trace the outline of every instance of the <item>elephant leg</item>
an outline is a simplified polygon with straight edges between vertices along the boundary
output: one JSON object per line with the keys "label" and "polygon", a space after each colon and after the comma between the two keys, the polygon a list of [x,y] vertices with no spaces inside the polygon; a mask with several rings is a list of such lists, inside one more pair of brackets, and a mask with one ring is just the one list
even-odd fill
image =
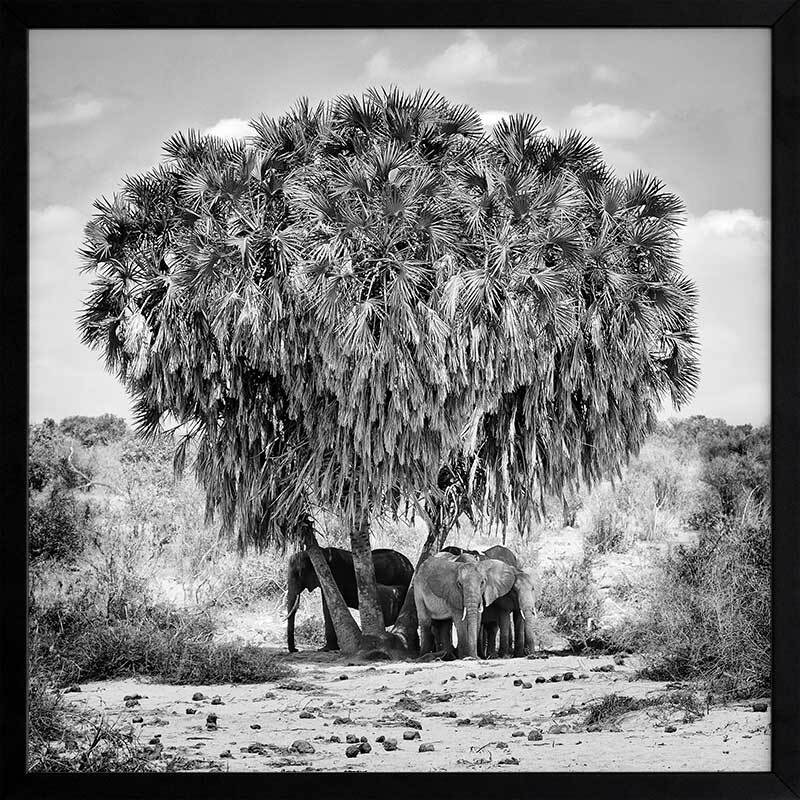
{"label": "elephant leg", "polygon": [[485,649],[485,658],[489,659],[497,657],[496,644],[498,628],[498,623],[494,620],[490,620],[484,624],[486,642]]}
{"label": "elephant leg", "polygon": [[506,612],[500,615],[500,658],[506,658],[511,656],[511,620],[509,612]]}
{"label": "elephant leg", "polygon": [[525,623],[519,610],[514,610],[513,615],[514,639],[514,657],[522,657],[534,650],[534,642],[525,642]]}
{"label": "elephant leg", "polygon": [[428,653],[433,651],[434,645],[434,638],[432,628],[432,621],[429,619],[419,619],[420,641],[420,656],[426,655]]}
{"label": "elephant leg", "polygon": [[481,660],[486,658],[486,627],[485,623],[482,623],[479,629],[478,642],[478,656]]}
{"label": "elephant leg", "polygon": [[322,649],[326,651],[339,649],[337,636],[327,604],[323,594],[322,601],[323,613],[325,632],[325,645]]}

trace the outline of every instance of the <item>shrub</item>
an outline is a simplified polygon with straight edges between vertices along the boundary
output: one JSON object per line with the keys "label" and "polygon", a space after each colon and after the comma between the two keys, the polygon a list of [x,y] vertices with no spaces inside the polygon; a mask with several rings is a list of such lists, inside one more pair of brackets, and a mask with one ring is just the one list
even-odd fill
{"label": "shrub", "polygon": [[539,612],[544,616],[555,618],[554,623],[556,629],[576,645],[585,645],[590,636],[590,620],[596,620],[599,616],[601,608],[601,600],[593,583],[591,571],[592,561],[587,556],[582,561],[548,568],[541,574],[541,588],[539,598]]}
{"label": "shrub", "polygon": [[50,484],[45,491],[32,493],[29,502],[29,552],[31,559],[49,559],[71,561],[84,548],[84,526],[88,521],[90,514],[88,505],[77,501],[73,493],[58,484]]}
{"label": "shrub", "polygon": [[310,647],[319,648],[325,645],[325,637],[324,624],[323,620],[316,616],[306,618],[296,625],[295,632],[296,642],[302,645]]}
{"label": "shrub", "polygon": [[201,613],[190,614],[162,607],[153,607],[129,619],[115,619],[64,608],[52,607],[35,614],[31,639],[31,655],[61,686],[80,681],[147,675],[166,683],[179,684],[247,683],[277,680],[292,674],[291,670],[265,649],[233,643],[217,644],[212,642],[213,624],[209,616]]}
{"label": "shrub", "polygon": [[735,694],[747,694],[768,691],[770,683],[771,651],[771,548],[768,509],[761,505],[751,509],[744,519],[728,522],[721,532],[705,532],[694,545],[677,547],[663,562],[651,594],[645,617],[636,625],[619,634],[620,642],[647,652],[649,662],[642,673],[647,678],[672,680],[699,679]]}
{"label": "shrub", "polygon": [[94,715],[64,703],[60,694],[49,687],[42,676],[36,676],[29,682],[28,701],[28,742],[27,767],[30,772],[120,772],[125,773],[163,771],[164,765],[150,759],[131,726],[124,726],[101,715]]}

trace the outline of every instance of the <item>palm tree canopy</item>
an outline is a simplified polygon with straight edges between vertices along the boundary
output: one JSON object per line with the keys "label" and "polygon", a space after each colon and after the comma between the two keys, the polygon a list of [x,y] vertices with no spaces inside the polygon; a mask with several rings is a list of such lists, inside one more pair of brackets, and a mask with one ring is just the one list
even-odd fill
{"label": "palm tree canopy", "polygon": [[676,257],[683,204],[655,179],[638,173],[619,181],[604,165],[598,148],[577,132],[549,138],[534,117],[520,115],[501,121],[487,137],[475,111],[423,90],[407,96],[391,88],[313,106],[303,100],[279,119],[259,118],[249,141],[228,142],[194,133],[174,135],[165,145],[165,162],[149,173],[126,179],[119,196],[98,202],[81,251],[87,268],[96,276],[80,320],[84,341],[99,350],[135,399],[138,429],[154,435],[167,412],[183,426],[175,467],[182,469],[189,439],[200,438],[196,470],[207,492],[209,513],[217,511],[242,543],[287,542],[298,518],[317,505],[353,520],[384,508],[396,496],[438,491],[442,469],[467,476],[481,511],[500,520],[534,514],[542,493],[610,473],[636,450],[653,424],[662,396],[683,404],[697,385],[696,296]]}

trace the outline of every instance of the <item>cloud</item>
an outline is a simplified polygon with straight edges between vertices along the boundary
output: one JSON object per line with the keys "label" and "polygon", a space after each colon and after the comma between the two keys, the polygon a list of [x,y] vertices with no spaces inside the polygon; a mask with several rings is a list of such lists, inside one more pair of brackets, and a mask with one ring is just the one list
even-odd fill
{"label": "cloud", "polygon": [[755,214],[752,210],[739,208],[731,210],[711,210],[701,217],[690,219],[687,229],[691,238],[721,237],[765,240],[769,234],[769,224],[767,220]]}
{"label": "cloud", "polygon": [[602,103],[598,104],[588,103],[576,107],[571,110],[569,116],[571,123],[585,134],[600,139],[626,140],[639,139],[656,121],[658,116],[656,111],[644,112],[633,109],[625,109],[615,105]]}
{"label": "cloud", "polygon": [[49,103],[46,107],[31,111],[29,123],[32,129],[39,129],[56,126],[82,124],[98,118],[112,105],[106,100],[86,95],[78,95]]}
{"label": "cloud", "polygon": [[502,118],[510,116],[511,112],[498,110],[488,110],[480,112],[480,117],[484,127],[488,130],[492,129]]}
{"label": "cloud", "polygon": [[219,120],[216,124],[204,130],[205,134],[215,136],[224,139],[239,139],[252,136],[254,132],[248,121],[240,118],[224,118]]}
{"label": "cloud", "polygon": [[701,216],[690,216],[682,232],[682,262],[685,271],[696,283],[699,298],[698,319],[701,347],[701,378],[696,397],[679,415],[702,414],[722,417],[733,423],[764,423],[769,417],[770,391],[770,222],[749,209],[710,210]]}
{"label": "cloud", "polygon": [[593,67],[591,73],[592,80],[602,83],[616,85],[622,83],[624,79],[624,74],[620,71],[614,68],[604,64],[598,64]]}
{"label": "cloud", "polygon": [[466,31],[460,39],[450,44],[442,51],[414,70],[406,65],[400,66],[394,62],[390,51],[385,48],[376,51],[365,64],[366,77],[370,80],[389,80],[394,83],[413,84],[425,83],[437,86],[450,86],[479,83],[495,83],[504,84],[527,83],[531,77],[512,74],[502,69],[497,53],[474,31]]}

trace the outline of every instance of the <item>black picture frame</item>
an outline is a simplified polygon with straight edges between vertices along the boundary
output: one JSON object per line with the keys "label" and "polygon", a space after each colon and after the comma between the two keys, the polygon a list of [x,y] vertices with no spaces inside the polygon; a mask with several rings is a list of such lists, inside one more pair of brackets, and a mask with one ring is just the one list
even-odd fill
{"label": "black picture frame", "polygon": [[[800,516],[800,293],[798,239],[800,213],[800,0],[604,0],[541,0],[537,2],[425,2],[418,0],[327,2],[323,0],[267,1],[159,0],[0,0],[2,71],[2,196],[0,321],[3,327],[0,405],[3,450],[1,491],[4,526],[0,540],[3,609],[0,702],[0,787],[3,798],[168,796],[173,797],[318,797],[455,796],[667,798],[779,798],[800,796],[800,689],[797,633],[800,629],[800,538],[794,528]],[[772,325],[773,533],[773,647],[772,772],[757,773],[617,773],[399,774],[117,775],[29,775],[25,774],[26,622],[26,518],[28,239],[28,100],[27,85],[28,31],[37,28],[108,28],[448,27],[591,27],[758,27],[772,30]]]}

